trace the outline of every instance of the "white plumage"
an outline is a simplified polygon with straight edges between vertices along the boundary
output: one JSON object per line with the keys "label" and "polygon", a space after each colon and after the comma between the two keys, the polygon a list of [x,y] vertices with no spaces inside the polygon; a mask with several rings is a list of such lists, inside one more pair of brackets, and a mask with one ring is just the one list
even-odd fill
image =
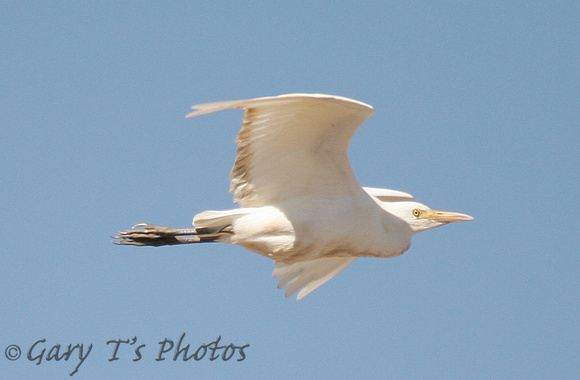
{"label": "white plumage", "polygon": [[279,288],[287,287],[286,296],[299,291],[297,298],[301,299],[333,277],[359,257],[395,257],[407,250],[415,233],[451,222],[473,220],[469,215],[434,211],[415,201],[411,195],[393,190],[360,187],[354,175],[347,158],[348,145],[356,130],[373,112],[372,106],[342,97],[317,94],[292,94],[279,96],[196,105],[188,118],[227,109],[236,108],[245,110],[242,128],[236,141],[238,145],[237,156],[231,174],[231,189],[240,208],[226,211],[203,211],[193,218],[194,229],[174,229],[145,224],[118,234],[119,244],[154,245],[180,244],[214,241],[237,244],[273,260],[277,266],[272,276],[280,277]]}

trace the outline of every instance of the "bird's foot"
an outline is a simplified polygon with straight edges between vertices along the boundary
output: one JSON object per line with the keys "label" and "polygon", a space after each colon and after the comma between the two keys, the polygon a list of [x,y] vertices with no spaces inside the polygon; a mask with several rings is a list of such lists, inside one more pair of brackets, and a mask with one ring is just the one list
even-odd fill
{"label": "bird's foot", "polygon": [[158,246],[196,243],[201,241],[198,232],[195,228],[183,229],[176,229],[143,223],[134,226],[129,230],[120,232],[112,238],[119,240],[114,242],[115,244],[122,245],[149,246]]}

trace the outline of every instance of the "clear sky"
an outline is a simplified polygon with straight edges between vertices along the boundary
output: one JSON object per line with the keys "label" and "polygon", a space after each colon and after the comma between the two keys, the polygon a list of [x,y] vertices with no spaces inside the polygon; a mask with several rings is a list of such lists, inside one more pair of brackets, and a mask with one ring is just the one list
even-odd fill
{"label": "clear sky", "polygon": [[[0,371],[4,378],[66,378],[78,366],[74,379],[309,378],[431,378],[576,378],[580,372],[579,178],[580,168],[580,6],[575,1],[349,2],[192,1],[188,2],[21,2],[4,2],[0,7],[0,135]],[[476,221],[449,225],[417,235],[410,250],[396,259],[361,259],[302,301],[284,297],[271,275],[274,263],[239,247],[218,244],[161,248],[113,246],[110,236],[139,222],[187,228],[197,211],[233,208],[228,179],[235,155],[234,140],[243,114],[236,110],[185,120],[192,104],[295,92],[328,93],[352,98],[374,105],[375,113],[354,137],[348,155],[361,185],[401,189],[434,208],[471,214]],[[172,360],[182,333],[181,350],[189,344],[189,357],[198,349],[198,360]],[[80,365],[78,346],[65,361],[68,345],[83,344],[84,361]],[[116,340],[131,340],[118,346],[117,360],[112,360]],[[204,344],[211,348],[202,358]]]}

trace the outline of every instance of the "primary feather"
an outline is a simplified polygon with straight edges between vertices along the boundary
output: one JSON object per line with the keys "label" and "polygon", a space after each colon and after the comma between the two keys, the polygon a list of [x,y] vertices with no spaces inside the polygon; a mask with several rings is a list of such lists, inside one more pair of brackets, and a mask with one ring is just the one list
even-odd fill
{"label": "primary feather", "polygon": [[347,158],[347,151],[349,143],[356,130],[373,112],[372,107],[363,103],[340,97],[321,95],[292,94],[275,97],[269,97],[247,100],[213,103],[194,106],[195,111],[186,116],[191,117],[232,108],[245,109],[245,113],[241,129],[236,140],[238,145],[236,161],[230,176],[231,190],[234,194],[234,200],[244,207],[256,207],[270,205],[302,196],[326,195],[360,190]]}

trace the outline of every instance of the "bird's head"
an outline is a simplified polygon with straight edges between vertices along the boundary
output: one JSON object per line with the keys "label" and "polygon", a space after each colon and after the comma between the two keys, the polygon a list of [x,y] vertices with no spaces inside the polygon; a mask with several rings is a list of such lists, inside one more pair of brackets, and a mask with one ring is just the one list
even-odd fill
{"label": "bird's head", "polygon": [[473,217],[468,215],[454,212],[436,211],[431,209],[427,206],[417,202],[411,201],[401,201],[399,202],[383,202],[383,207],[390,213],[405,221],[410,226],[414,233],[420,232],[440,226],[451,222],[466,221],[470,221],[474,219]]}

